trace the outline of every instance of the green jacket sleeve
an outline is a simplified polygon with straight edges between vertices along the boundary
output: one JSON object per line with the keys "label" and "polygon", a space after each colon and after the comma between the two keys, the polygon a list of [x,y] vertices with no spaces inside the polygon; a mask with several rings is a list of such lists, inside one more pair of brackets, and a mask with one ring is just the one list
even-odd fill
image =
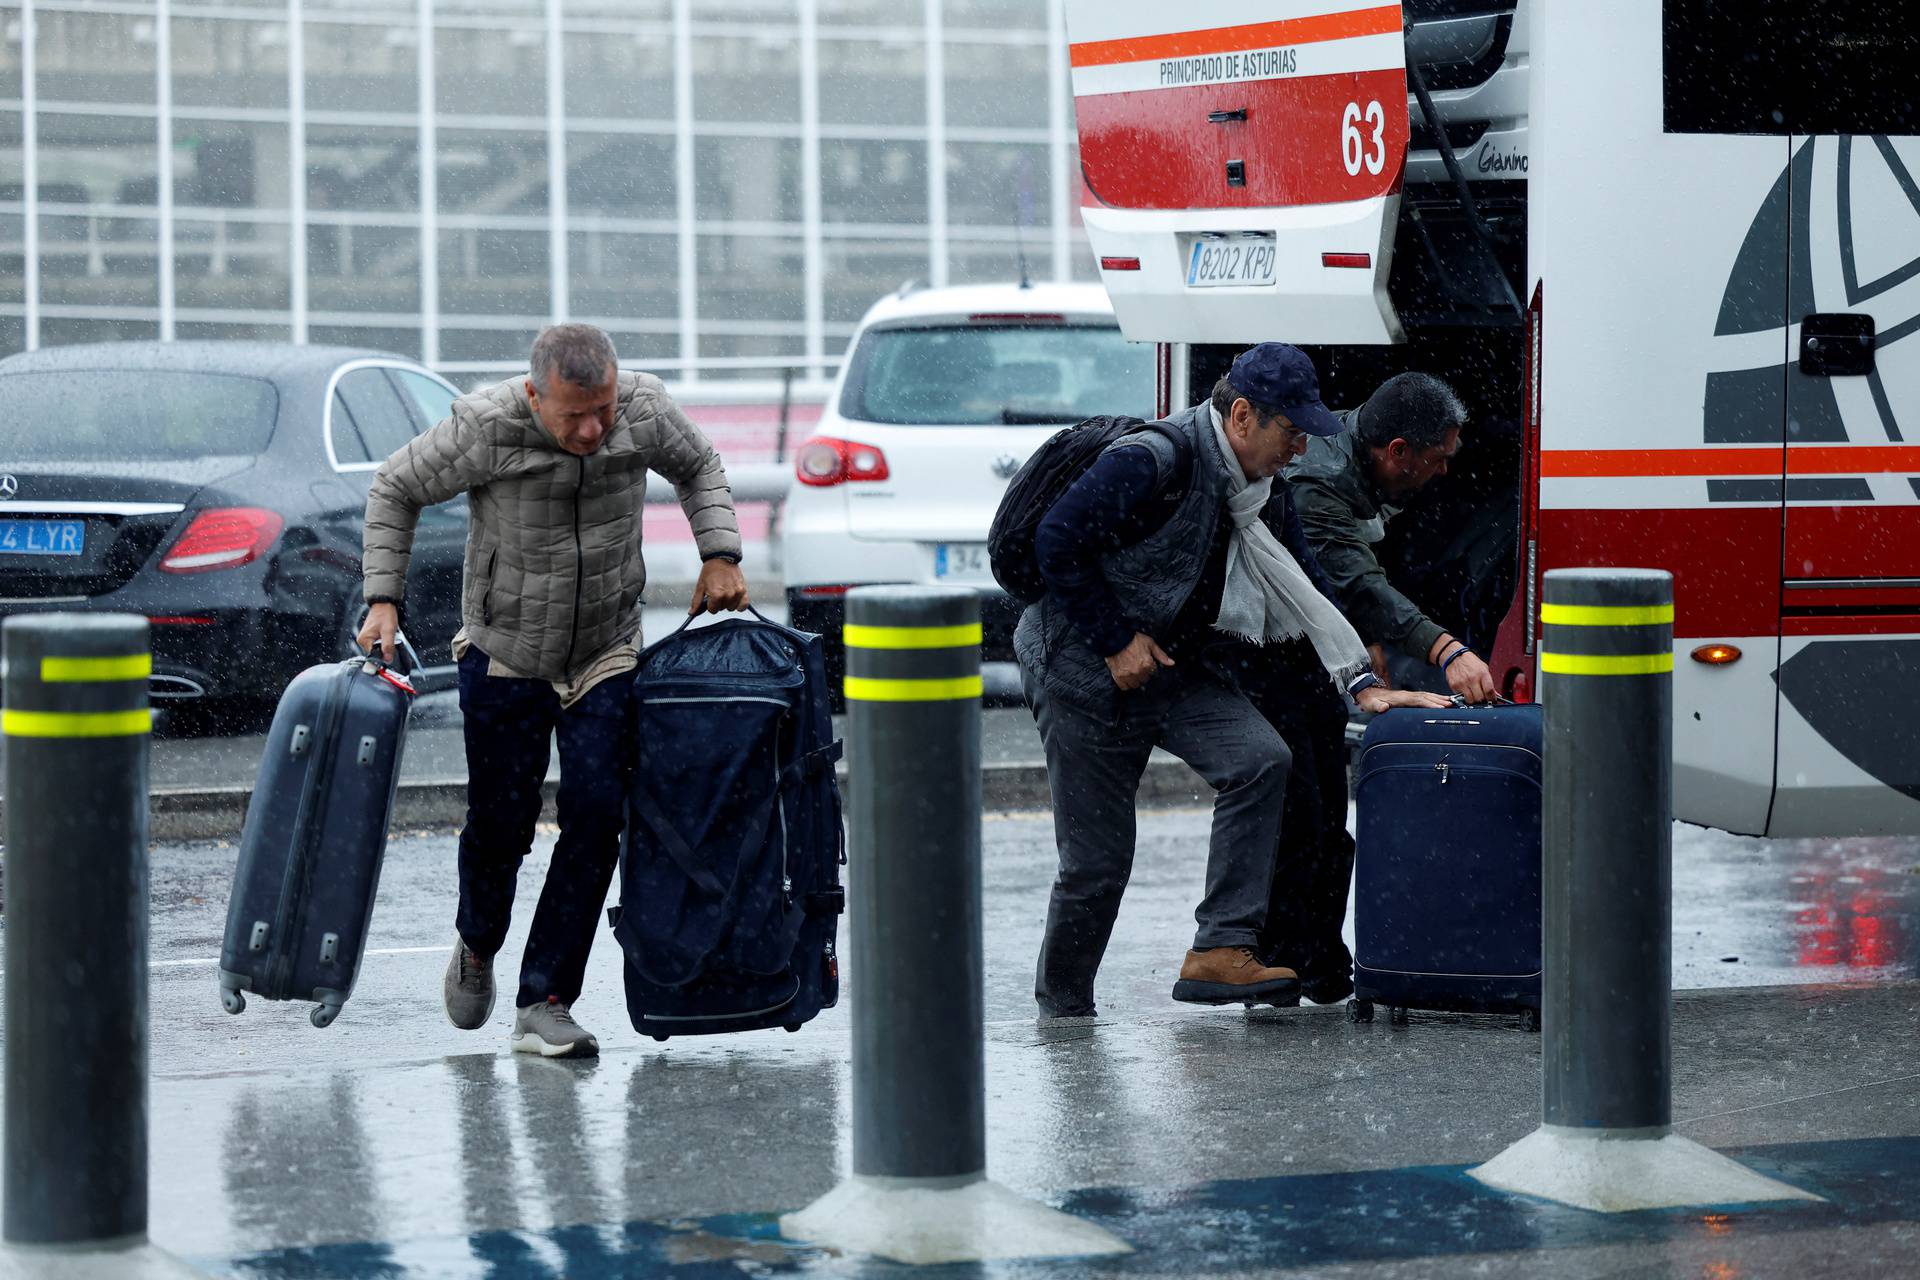
{"label": "green jacket sleeve", "polygon": [[1350,506],[1318,481],[1304,479],[1291,482],[1301,521],[1321,569],[1333,585],[1341,607],[1366,642],[1393,646],[1423,663],[1445,629],[1430,620],[1389,581]]}

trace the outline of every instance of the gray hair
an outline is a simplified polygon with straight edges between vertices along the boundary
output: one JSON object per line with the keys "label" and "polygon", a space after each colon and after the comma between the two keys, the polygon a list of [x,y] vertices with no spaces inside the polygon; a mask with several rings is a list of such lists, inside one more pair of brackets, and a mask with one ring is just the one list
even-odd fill
{"label": "gray hair", "polygon": [[1264,427],[1270,425],[1283,411],[1273,406],[1260,403],[1245,395],[1234,388],[1228,377],[1223,375],[1216,383],[1211,394],[1211,403],[1224,423],[1229,417],[1235,400],[1247,400],[1254,413],[1257,425]]}
{"label": "gray hair", "polygon": [[1362,444],[1370,448],[1385,448],[1398,438],[1421,450],[1442,445],[1448,433],[1465,425],[1468,416],[1463,402],[1447,383],[1428,373],[1405,372],[1387,380],[1362,404],[1355,425]]}
{"label": "gray hair", "polygon": [[569,323],[549,327],[539,334],[532,347],[529,364],[532,379],[538,392],[547,393],[556,374],[565,381],[584,388],[596,388],[602,385],[611,368],[617,368],[617,358],[612,340],[606,332],[592,325]]}

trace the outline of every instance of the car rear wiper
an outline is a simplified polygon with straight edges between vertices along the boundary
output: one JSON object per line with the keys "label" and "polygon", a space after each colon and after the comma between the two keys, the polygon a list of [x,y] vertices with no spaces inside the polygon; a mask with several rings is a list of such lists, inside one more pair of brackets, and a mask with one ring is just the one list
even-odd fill
{"label": "car rear wiper", "polygon": [[1057,410],[1035,410],[1011,408],[1003,408],[1000,412],[1000,420],[1003,424],[1014,425],[1033,425],[1065,423],[1073,420],[1071,415]]}

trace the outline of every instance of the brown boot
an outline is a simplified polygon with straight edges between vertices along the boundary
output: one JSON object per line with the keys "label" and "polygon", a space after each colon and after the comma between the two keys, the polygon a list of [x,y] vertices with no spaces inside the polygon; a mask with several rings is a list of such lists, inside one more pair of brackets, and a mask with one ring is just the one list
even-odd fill
{"label": "brown boot", "polygon": [[1298,1003],[1301,987],[1297,973],[1289,968],[1264,966],[1249,946],[1188,950],[1172,995],[1176,1001],[1205,1004],[1258,1003],[1289,1005]]}

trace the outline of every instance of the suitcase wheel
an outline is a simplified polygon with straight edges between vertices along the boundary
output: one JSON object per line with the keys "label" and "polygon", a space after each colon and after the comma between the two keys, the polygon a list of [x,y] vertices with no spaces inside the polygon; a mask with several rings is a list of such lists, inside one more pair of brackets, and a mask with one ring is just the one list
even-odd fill
{"label": "suitcase wheel", "polygon": [[1524,1009],[1521,1015],[1521,1026],[1523,1031],[1531,1033],[1538,1033],[1541,1028],[1541,1015],[1538,1009]]}
{"label": "suitcase wheel", "polygon": [[1374,1004],[1370,1001],[1358,999],[1352,999],[1347,1006],[1347,1010],[1349,1021],[1355,1023],[1371,1023],[1374,1018]]}
{"label": "suitcase wheel", "polygon": [[246,1005],[245,997],[239,990],[222,988],[221,997],[223,1008],[230,1014],[236,1015],[242,1012]]}
{"label": "suitcase wheel", "polygon": [[337,1005],[322,1004],[315,1007],[310,1013],[310,1022],[317,1028],[325,1028],[331,1025],[341,1010],[341,1006]]}
{"label": "suitcase wheel", "polygon": [[790,1023],[784,1025],[784,1030],[789,1033],[796,1033],[800,1031],[802,1024],[798,1023]]}
{"label": "suitcase wheel", "polygon": [[655,1041],[664,1043],[670,1038],[666,1035],[662,1034],[653,1034],[651,1038]]}
{"label": "suitcase wheel", "polygon": [[1402,1006],[1389,1006],[1389,1021],[1391,1025],[1405,1026],[1409,1024],[1409,1012],[1407,1008]]}

